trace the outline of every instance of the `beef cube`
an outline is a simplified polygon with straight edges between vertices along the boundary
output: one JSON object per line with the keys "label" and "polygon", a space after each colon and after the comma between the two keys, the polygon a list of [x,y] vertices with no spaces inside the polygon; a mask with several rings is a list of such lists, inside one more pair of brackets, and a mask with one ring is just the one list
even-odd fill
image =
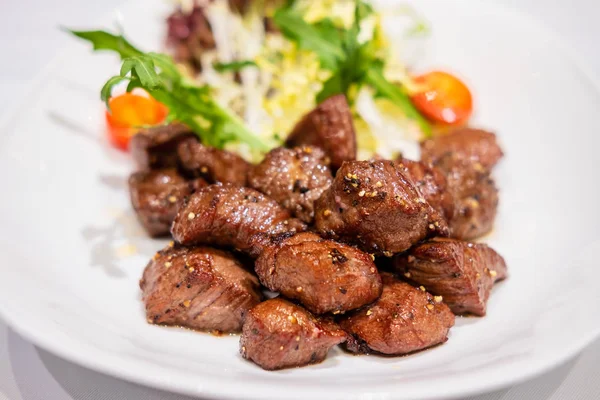
{"label": "beef cube", "polygon": [[191,138],[197,142],[197,137],[189,128],[182,124],[177,123],[173,123],[169,125],[159,126],[146,129],[133,136],[130,142],[130,150],[138,170],[145,170],[177,167],[178,163],[177,148],[179,142],[185,139]]}
{"label": "beef cube", "polygon": [[316,234],[305,232],[286,238],[264,251],[255,264],[255,269],[263,285],[273,291],[277,291],[286,297],[300,302],[310,311],[316,314],[331,312],[338,314],[360,307],[377,299],[381,293],[382,287],[381,280],[371,256],[353,247],[323,239]]}
{"label": "beef cube", "polygon": [[202,189],[190,197],[186,204],[181,207],[174,221],[171,231],[175,240],[183,245],[204,244],[223,246],[228,246],[247,253],[254,257],[258,256],[270,242],[271,237],[283,233],[291,233],[300,232],[306,230],[306,225],[300,221],[291,217],[289,213],[273,200],[252,189],[230,184],[213,184]]}
{"label": "beef cube", "polygon": [[261,301],[261,293],[257,278],[249,272],[229,253],[214,249],[203,247],[188,248],[177,246],[173,247],[169,246],[155,255],[146,268],[140,283],[149,323],[184,327],[205,331],[236,332],[241,331],[243,321],[247,312]]}
{"label": "beef cube", "polygon": [[399,255],[394,259],[394,267],[397,272],[413,282],[422,285],[435,295],[442,296],[444,301],[456,315],[468,313],[480,316],[485,316],[487,301],[494,283],[507,277],[507,269],[504,259],[491,248],[484,244],[471,243],[457,240],[437,238],[413,247],[407,254]]}
{"label": "beef cube", "polygon": [[309,365],[323,361],[330,349],[346,340],[346,335],[331,319],[320,317],[315,317],[303,308],[288,301],[278,297],[259,304],[250,310],[244,323],[240,344],[240,351],[243,357],[252,361],[265,370],[272,370]]}
{"label": "beef cube", "polygon": [[248,173],[251,167],[249,163],[235,153],[206,146],[191,138],[187,138],[179,143],[177,150],[177,154],[180,166],[186,175],[193,177],[201,177],[211,183],[231,183],[246,186]]}
{"label": "beef cube", "polygon": [[356,161],[344,163],[338,172],[331,186],[315,203],[315,225],[320,235],[356,245],[364,251],[381,255],[391,256],[395,253],[405,251],[414,244],[430,236],[447,235],[448,231],[445,221],[427,202],[421,195],[405,171],[392,161]]}
{"label": "beef cube", "polygon": [[359,353],[378,353],[390,355],[402,355],[425,349],[447,341],[447,337],[449,330],[454,324],[455,317],[447,306],[439,299],[426,292],[423,287],[418,288],[397,279],[389,273],[382,273],[383,285],[383,292],[380,298],[372,304],[343,316],[339,320],[340,326],[350,335],[346,345],[348,350]]}
{"label": "beef cube", "polygon": [[201,179],[187,181],[177,173],[176,169],[165,169],[161,170],[136,172],[131,175],[128,181],[131,201],[139,220],[149,234],[154,237],[168,235],[178,209],[184,198],[207,184]]}
{"label": "beef cube", "polygon": [[495,164],[503,157],[503,151],[497,143],[495,134],[483,130],[470,128],[458,128],[447,134],[437,136],[421,143],[422,161],[435,164],[448,153],[457,153],[464,158],[476,164],[483,170],[490,171]]}
{"label": "beef cube", "polygon": [[331,184],[333,178],[325,159],[325,154],[320,148],[304,146],[291,149],[281,148],[276,148],[266,155],[263,161],[250,172],[249,186],[271,197],[298,218],[310,224],[314,218],[314,202]]}
{"label": "beef cube", "polygon": [[471,240],[486,234],[492,230],[497,212],[499,198],[496,186],[488,171],[480,167],[479,163],[474,163],[459,153],[448,153],[437,161],[436,166],[442,170],[446,176],[447,190],[454,202],[453,209],[447,208],[446,213],[451,237],[464,240]]}
{"label": "beef cube", "polygon": [[446,177],[442,170],[430,164],[409,160],[401,157],[398,161],[398,167],[403,169],[410,177],[418,190],[426,201],[447,221],[455,214],[455,199],[452,192],[449,189]]}
{"label": "beef cube", "polygon": [[344,95],[340,94],[326,99],[313,110],[302,118],[300,122],[296,125],[286,140],[286,146],[291,147],[306,145],[321,147],[330,158],[332,168],[336,169],[340,167],[344,161],[355,160],[357,151],[356,138],[351,111]]}

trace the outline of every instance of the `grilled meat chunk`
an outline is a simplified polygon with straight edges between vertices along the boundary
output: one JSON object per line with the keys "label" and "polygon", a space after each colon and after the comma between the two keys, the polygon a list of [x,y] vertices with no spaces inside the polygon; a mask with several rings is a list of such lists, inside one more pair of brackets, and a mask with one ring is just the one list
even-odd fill
{"label": "grilled meat chunk", "polygon": [[143,130],[133,136],[130,142],[130,150],[138,170],[145,170],[177,167],[178,163],[177,149],[179,142],[185,139],[189,139],[197,141],[195,134],[185,125],[177,123],[173,123],[168,125],[154,127]]}
{"label": "grilled meat chunk", "polygon": [[273,200],[252,189],[230,184],[213,184],[200,190],[190,197],[186,204],[181,207],[174,221],[171,231],[175,240],[183,245],[202,244],[211,244],[221,246],[229,246],[255,257],[261,253],[265,245],[269,243],[272,236],[283,233],[291,233],[300,232],[306,230],[306,225],[300,221],[291,217],[289,213]]}
{"label": "grilled meat chunk", "polygon": [[459,153],[448,153],[436,162],[436,166],[445,173],[447,184],[447,190],[453,200],[453,208],[446,208],[445,213],[449,225],[451,237],[464,240],[470,240],[481,236],[491,231],[496,216],[499,198],[496,186],[488,171],[483,168],[479,164],[465,158]]}
{"label": "grilled meat chunk", "polygon": [[180,326],[205,331],[240,332],[246,312],[261,301],[261,294],[257,278],[249,272],[229,253],[214,249],[203,247],[188,248],[176,246],[166,248],[158,253],[147,266],[140,282],[149,323]]}
{"label": "grilled meat chunk", "polygon": [[507,269],[504,259],[491,248],[484,244],[477,244],[451,239],[436,238],[413,247],[408,253],[396,256],[393,263],[396,271],[412,281],[427,288],[432,293],[443,297],[444,301],[455,314],[469,313],[480,316],[485,316],[487,302],[494,282],[507,278]]}
{"label": "grilled meat chunk", "polygon": [[336,169],[340,167],[344,161],[355,160],[357,151],[355,130],[353,124],[352,115],[345,96],[340,94],[326,99],[313,110],[302,118],[300,122],[296,125],[288,137],[286,143],[287,147],[292,147],[304,145],[312,145],[321,147],[330,158],[332,168]]}
{"label": "grilled meat chunk", "polygon": [[131,201],[139,220],[149,234],[154,237],[168,235],[170,228],[178,209],[184,198],[207,184],[201,179],[187,181],[177,173],[176,169],[162,169],[164,170],[144,171],[136,172],[131,175],[128,181]]}
{"label": "grilled meat chunk", "polygon": [[212,183],[231,183],[244,186],[247,182],[248,171],[252,168],[249,163],[235,153],[203,145],[196,140],[190,138],[180,142],[177,148],[177,153],[180,165],[180,167],[186,175],[193,177],[201,177]]}
{"label": "grilled meat chunk", "polygon": [[314,202],[331,184],[333,178],[325,159],[325,154],[320,148],[304,146],[291,149],[281,148],[276,148],[266,155],[263,161],[250,172],[249,181],[249,186],[271,197],[297,217],[305,222],[310,223],[314,217]]}
{"label": "grilled meat chunk", "polygon": [[358,308],[377,299],[381,293],[382,287],[381,280],[371,256],[353,247],[324,239],[313,233],[307,232],[284,238],[265,250],[255,263],[255,269],[263,285],[273,291],[277,291],[286,297],[300,302],[310,311],[316,314],[331,312],[336,314]]}
{"label": "grilled meat chunk", "polygon": [[466,240],[477,238],[487,233],[492,229],[496,214],[498,203],[498,192],[489,172],[480,165],[460,153],[456,152],[446,154],[438,159],[435,165],[403,159],[399,159],[399,166],[404,168],[428,203],[447,221],[450,232],[450,237]]}
{"label": "grilled meat chunk", "polygon": [[421,145],[422,161],[435,164],[448,153],[457,153],[464,158],[469,160],[474,163],[479,164],[479,168],[490,171],[495,164],[503,157],[503,151],[497,143],[495,134],[483,130],[470,128],[458,128],[445,135],[441,135],[431,139],[425,140]]}
{"label": "grilled meat chunk", "polygon": [[243,357],[252,361],[265,370],[273,370],[307,365],[322,362],[330,349],[346,340],[346,334],[331,319],[315,317],[303,308],[279,297],[259,304],[250,310],[245,320],[240,341],[240,351]]}
{"label": "grilled meat chunk", "polygon": [[391,355],[400,355],[415,352],[445,342],[450,328],[454,325],[455,318],[450,309],[437,298],[419,288],[414,287],[407,283],[398,280],[392,275],[388,273],[381,273],[384,285],[381,297],[372,304],[343,316],[339,320],[340,325],[350,336],[346,344],[348,350],[359,353],[379,353]]}
{"label": "grilled meat chunk", "polygon": [[447,236],[447,227],[444,220],[427,202],[421,195],[403,169],[399,168],[393,161],[356,161],[344,163],[338,172],[331,186],[315,203],[315,226],[319,233],[327,237],[356,245],[364,251],[388,256],[406,250],[419,241],[429,236],[439,235]]}
{"label": "grilled meat chunk", "polygon": [[455,200],[453,194],[449,189],[446,177],[442,170],[432,165],[403,158],[398,159],[398,167],[404,169],[426,201],[447,221],[454,215],[455,209]]}

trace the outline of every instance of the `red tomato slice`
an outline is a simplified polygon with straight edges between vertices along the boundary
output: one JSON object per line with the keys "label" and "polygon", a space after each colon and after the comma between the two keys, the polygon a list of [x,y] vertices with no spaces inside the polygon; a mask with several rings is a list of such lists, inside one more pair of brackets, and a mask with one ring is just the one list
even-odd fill
{"label": "red tomato slice", "polygon": [[473,106],[471,93],[468,87],[458,78],[448,73],[440,71],[433,71],[414,78],[415,83],[423,89],[412,95],[411,98],[415,106],[425,117],[434,122],[450,125],[459,125],[465,123],[469,118],[472,112]]}
{"label": "red tomato slice", "polygon": [[114,97],[109,100],[110,112],[108,109],[105,114],[106,118],[108,135],[110,142],[115,146],[123,150],[127,150],[131,137],[137,133],[141,127],[162,124],[166,118],[168,111],[165,106],[146,94],[125,93],[125,94]]}

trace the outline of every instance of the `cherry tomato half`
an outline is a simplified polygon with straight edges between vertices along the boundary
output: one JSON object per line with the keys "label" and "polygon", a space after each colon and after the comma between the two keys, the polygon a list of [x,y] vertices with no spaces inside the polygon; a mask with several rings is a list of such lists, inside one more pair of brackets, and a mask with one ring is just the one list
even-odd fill
{"label": "cherry tomato half", "polygon": [[468,87],[458,78],[448,73],[440,71],[433,71],[413,78],[415,82],[421,89],[410,97],[415,106],[425,117],[434,122],[450,125],[459,125],[465,123],[469,118],[472,112],[473,106],[471,93]]}
{"label": "cherry tomato half", "polygon": [[156,125],[163,123],[168,113],[168,108],[145,93],[127,93],[114,97],[109,100],[110,112],[108,109],[105,114],[106,118],[108,135],[110,142],[115,146],[123,150],[127,150],[131,137],[135,135],[142,127]]}

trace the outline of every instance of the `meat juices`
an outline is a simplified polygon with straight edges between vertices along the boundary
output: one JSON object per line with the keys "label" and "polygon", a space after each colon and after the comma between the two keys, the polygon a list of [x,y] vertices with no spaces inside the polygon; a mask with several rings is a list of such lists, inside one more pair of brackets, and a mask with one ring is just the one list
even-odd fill
{"label": "meat juices", "polygon": [[326,99],[312,111],[304,116],[291,132],[286,141],[286,147],[292,147],[306,145],[321,147],[330,158],[332,168],[336,169],[340,167],[344,161],[355,160],[357,151],[356,138],[351,111],[344,95],[340,94]]}
{"label": "meat juices", "polygon": [[255,257],[259,255],[270,241],[271,237],[283,233],[294,233],[306,230],[306,225],[300,221],[291,217],[289,213],[273,200],[252,189],[230,184],[213,184],[202,189],[190,197],[188,201],[180,209],[174,221],[171,231],[174,239],[183,245],[204,244],[223,246],[229,246]]}
{"label": "meat juices", "polygon": [[251,165],[238,155],[234,153],[212,147],[205,146],[192,138],[187,138],[179,143],[177,149],[177,154],[180,167],[186,174],[192,177],[201,177],[212,183],[220,182],[225,183],[232,183],[244,186],[247,184],[247,178]]}
{"label": "meat juices", "polygon": [[445,239],[437,238],[421,244],[411,249],[408,253],[394,257],[394,267],[396,271],[412,281],[425,287],[432,293],[442,296],[444,301],[455,314],[469,313],[483,317],[486,313],[486,305],[494,282],[507,278],[507,271],[504,259],[492,249],[484,244],[477,244],[451,239]]}
{"label": "meat juices", "polygon": [[426,140],[421,143],[422,162],[435,164],[448,153],[457,153],[463,158],[478,164],[480,168],[490,171],[503,156],[502,150],[497,143],[495,134],[482,130],[470,128],[458,128],[447,134],[436,136],[435,138]]}
{"label": "meat juices", "polygon": [[279,297],[261,303],[250,310],[245,320],[240,341],[240,351],[243,357],[254,362],[266,370],[273,370],[307,365],[322,362],[331,348],[345,341],[347,336],[331,319],[315,317],[301,307]]}
{"label": "meat juices", "polygon": [[177,167],[178,163],[177,148],[180,141],[191,138],[193,140],[197,141],[197,137],[189,128],[182,124],[177,123],[173,123],[168,125],[154,127],[143,130],[133,136],[130,142],[130,150],[138,170],[145,170]]}
{"label": "meat juices", "polygon": [[255,269],[262,284],[272,291],[278,291],[285,297],[299,301],[310,311],[316,314],[331,312],[338,314],[360,307],[377,299],[381,293],[382,288],[381,279],[371,256],[353,247],[323,239],[316,234],[306,232],[285,238],[264,251],[255,263]]}
{"label": "meat juices", "polygon": [[131,202],[139,220],[149,234],[154,237],[168,235],[170,228],[178,209],[184,198],[207,184],[201,179],[187,181],[177,173],[176,169],[163,169],[165,170],[145,171],[133,173],[128,180]]}
{"label": "meat juices", "polygon": [[249,272],[229,253],[214,249],[203,247],[188,248],[180,247],[167,247],[155,255],[146,268],[140,283],[147,314],[148,322],[156,324],[182,326],[203,331],[240,332],[246,312],[261,301],[261,294],[257,278]]}
{"label": "meat juices", "polygon": [[447,341],[447,337],[449,330],[454,324],[455,317],[447,306],[439,299],[426,292],[423,288],[414,287],[407,283],[398,280],[392,275],[388,273],[381,273],[384,286],[382,295],[376,302],[339,318],[340,326],[350,335],[346,345],[348,350],[359,353],[378,353],[390,355],[402,355],[425,349]]}
{"label": "meat juices", "polygon": [[497,211],[499,198],[496,186],[488,171],[482,168],[480,164],[467,160],[459,153],[448,153],[436,162],[436,166],[443,171],[446,177],[448,191],[454,202],[453,210],[446,209],[446,214],[450,230],[450,236],[457,239],[468,240],[477,238],[492,230]]}
{"label": "meat juices", "polygon": [[333,178],[324,153],[320,148],[305,146],[291,149],[277,148],[268,153],[260,164],[256,165],[250,173],[249,180],[249,186],[271,197],[298,218],[308,223],[312,222],[314,215],[314,202],[331,184]]}
{"label": "meat juices", "polygon": [[315,203],[315,225],[318,232],[323,236],[349,243],[355,244],[364,251],[381,255],[389,256],[406,250],[419,241],[434,235],[447,236],[448,232],[445,221],[427,202],[421,195],[405,171],[392,161],[355,161],[344,163],[337,173],[332,185]]}

